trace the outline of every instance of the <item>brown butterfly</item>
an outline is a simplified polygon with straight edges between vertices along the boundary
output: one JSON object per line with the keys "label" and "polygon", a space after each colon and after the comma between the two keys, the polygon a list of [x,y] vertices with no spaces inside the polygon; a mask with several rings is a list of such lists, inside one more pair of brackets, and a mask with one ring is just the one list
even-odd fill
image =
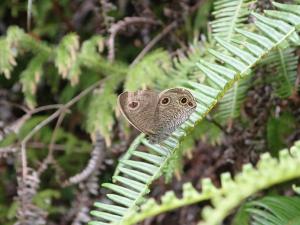
{"label": "brown butterfly", "polygon": [[171,88],[173,89],[168,89],[159,93],[151,90],[142,90],[134,92],[124,92],[118,96],[118,105],[120,110],[124,116],[135,128],[149,136],[149,141],[152,143],[160,143],[171,135],[171,133],[175,131],[177,127],[184,123],[195,110],[197,104],[193,96],[188,90],[181,88]]}

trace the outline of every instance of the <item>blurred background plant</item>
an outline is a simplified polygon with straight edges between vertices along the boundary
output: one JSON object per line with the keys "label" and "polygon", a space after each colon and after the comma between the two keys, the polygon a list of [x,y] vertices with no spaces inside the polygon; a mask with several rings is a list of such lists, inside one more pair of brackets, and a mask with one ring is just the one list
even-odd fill
{"label": "blurred background plant", "polygon": [[[116,108],[117,95],[124,90],[135,90],[141,88],[149,88],[158,90],[177,85],[180,79],[201,80],[206,79],[195,67],[199,59],[213,60],[207,52],[208,48],[217,48],[216,37],[229,41],[238,36],[234,28],[255,29],[248,23],[250,10],[260,12],[264,9],[273,9],[268,1],[212,1],[208,0],[152,1],[108,1],[104,0],[64,1],[51,0],[28,2],[3,0],[0,4],[0,126],[0,224],[84,224],[90,220],[89,210],[95,200],[103,201],[107,190],[100,188],[99,184],[111,180],[118,159],[138,134],[120,116]],[[235,84],[213,111],[186,137],[165,172],[169,184],[165,182],[165,178],[158,179],[152,187],[150,196],[158,198],[169,188],[180,194],[183,183],[190,181],[197,187],[200,178],[210,177],[215,185],[220,184],[220,174],[225,171],[236,174],[246,162],[256,163],[259,154],[268,151],[276,158],[280,149],[291,146],[295,141],[300,139],[299,60],[299,39],[294,36],[289,47],[272,52],[244,79]],[[299,199],[291,197],[265,197],[246,204],[237,213],[247,219],[254,213],[255,222],[260,225],[262,215],[253,207],[258,207],[264,214],[277,215],[274,201],[281,201],[283,206]],[[199,204],[146,220],[143,224],[197,224],[198,213],[203,206]],[[294,195],[291,186],[283,184],[267,191],[264,196],[273,194]],[[230,217],[223,223],[228,224],[237,220]]]}

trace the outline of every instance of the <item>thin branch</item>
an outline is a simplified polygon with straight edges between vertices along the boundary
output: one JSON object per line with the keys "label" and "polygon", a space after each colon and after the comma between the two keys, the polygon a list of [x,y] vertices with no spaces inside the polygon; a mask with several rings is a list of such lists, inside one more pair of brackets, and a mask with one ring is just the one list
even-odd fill
{"label": "thin branch", "polygon": [[57,109],[63,106],[63,104],[54,104],[52,105],[47,105],[39,107],[34,109],[29,112],[31,115],[34,114],[39,113],[39,112],[53,109]]}
{"label": "thin branch", "polygon": [[131,64],[131,66],[134,66],[137,62],[141,60],[150,49],[154,47],[157,42],[158,42],[173,29],[178,26],[177,21],[175,21],[173,22],[164,28],[162,32],[161,32],[150,41],[145,47],[138,55]]}
{"label": "thin branch", "polygon": [[33,0],[28,0],[27,9],[27,31],[29,32],[31,29],[31,22],[32,8],[32,4]]}
{"label": "thin branch", "polygon": [[77,102],[83,97],[93,90],[104,81],[107,79],[103,79],[92,85],[80,93],[66,104],[61,106],[61,107],[50,116],[35,127],[26,136],[22,141],[21,144],[21,150],[22,170],[22,175],[23,179],[25,179],[27,172],[27,166],[26,149],[26,145],[29,140],[33,137],[33,135],[56,118],[63,112],[67,109],[69,108]]}
{"label": "thin branch", "polygon": [[120,21],[119,21],[111,26],[109,30],[110,34],[110,35],[107,42],[108,48],[108,58],[110,62],[113,62],[115,57],[115,38],[119,31],[125,27],[132,24],[152,24],[156,25],[160,23],[150,18],[140,17],[127,17]]}
{"label": "thin branch", "polygon": [[30,117],[30,115],[28,114],[23,115],[23,116],[12,123],[6,126],[0,134],[0,141],[2,140],[8,135],[12,133],[18,134],[20,130],[23,125]]}
{"label": "thin branch", "polygon": [[0,105],[9,105],[17,108],[22,110],[23,111],[27,113],[31,112],[30,111],[27,107],[16,103],[10,102],[6,100],[1,100],[0,103]]}
{"label": "thin branch", "polygon": [[37,171],[38,175],[39,175],[44,172],[50,163],[52,162],[53,158],[53,153],[55,141],[57,134],[58,129],[60,126],[64,118],[65,114],[64,110],[59,116],[53,132],[52,135],[49,147],[48,154],[45,159],[44,159],[42,163]]}

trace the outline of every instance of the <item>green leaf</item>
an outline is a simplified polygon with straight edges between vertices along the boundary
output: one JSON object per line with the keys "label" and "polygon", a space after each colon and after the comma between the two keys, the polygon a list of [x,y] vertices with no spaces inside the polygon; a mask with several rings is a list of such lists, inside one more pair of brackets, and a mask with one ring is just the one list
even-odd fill
{"label": "green leaf", "polygon": [[30,108],[34,108],[36,105],[36,96],[37,86],[40,81],[43,74],[43,65],[46,61],[47,59],[47,55],[43,55],[42,53],[37,55],[30,61],[30,62],[27,67],[20,75],[20,79],[22,86],[22,90],[24,94],[25,100],[25,101],[29,107]]}
{"label": "green leaf", "polygon": [[0,74],[4,74],[4,75],[7,79],[10,78],[10,75],[13,68],[16,64],[16,62],[13,53],[10,48],[9,44],[6,40],[1,38],[0,41],[0,50],[1,48],[0,55]]}
{"label": "green leaf", "polygon": [[104,86],[94,92],[91,98],[88,108],[86,118],[86,127],[87,131],[93,134],[98,131],[104,136],[107,144],[110,145],[111,141],[110,140],[113,126],[115,122],[114,113],[116,109],[117,105],[117,95],[115,92],[115,90],[123,79],[123,77],[118,74],[113,74],[110,78],[106,80]]}
{"label": "green leaf", "polygon": [[268,121],[267,122],[267,140],[268,148],[273,151],[272,152],[273,154],[277,154],[278,150],[283,148],[287,146],[285,141],[287,136],[292,133],[295,128],[296,121],[294,117],[291,113],[285,112],[283,114],[277,117],[269,117]]}
{"label": "green leaf", "polygon": [[245,210],[250,213],[250,215],[253,219],[253,224],[266,225],[298,225],[300,220],[300,198],[298,197],[273,196],[268,196],[259,200],[251,202],[246,204],[247,208]]}
{"label": "green leaf", "polygon": [[137,64],[133,66],[129,69],[125,84],[125,90],[134,91],[138,89],[149,87],[155,87],[157,80],[160,80],[161,83],[167,84],[166,75],[164,71],[170,67],[170,60],[169,55],[167,52],[160,50],[156,50],[146,56]]}
{"label": "green leaf", "polygon": [[213,14],[215,18],[215,20],[211,22],[213,35],[215,37],[220,37],[229,42],[236,34],[235,29],[242,27],[247,20],[250,13],[250,8],[252,4],[257,1],[249,0],[218,0],[214,2],[214,10]]}
{"label": "green leaf", "polygon": [[297,72],[297,66],[299,57],[295,54],[296,48],[287,48],[283,50],[278,48],[271,52],[271,53],[266,59],[263,64],[267,66],[272,72],[274,76],[270,76],[268,80],[273,86],[276,91],[277,95],[282,98],[286,98],[292,95],[298,88],[296,84]]}

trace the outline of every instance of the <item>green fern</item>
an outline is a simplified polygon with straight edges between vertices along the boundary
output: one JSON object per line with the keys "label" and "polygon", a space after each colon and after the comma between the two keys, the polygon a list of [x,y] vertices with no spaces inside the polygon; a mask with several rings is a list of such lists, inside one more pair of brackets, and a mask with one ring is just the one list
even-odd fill
{"label": "green fern", "polygon": [[300,197],[273,196],[269,196],[258,200],[249,202],[244,205],[237,215],[237,217],[242,214],[245,214],[245,217],[237,219],[235,219],[235,223],[240,225],[240,224],[263,225],[281,225],[285,224],[294,225],[298,225],[300,220]]}
{"label": "green fern", "polygon": [[241,113],[240,114],[241,107],[246,97],[247,91],[249,90],[251,83],[251,75],[249,75],[242,80],[235,83],[231,89],[225,94],[216,111],[214,114],[214,116],[218,122],[219,121],[222,125],[226,122],[231,122],[232,119],[239,117]]}
{"label": "green fern", "polygon": [[8,29],[8,30],[5,38],[1,38],[0,41],[1,52],[0,55],[0,73],[3,73],[8,80],[11,75],[13,68],[17,65],[16,61],[16,57],[23,54],[27,51],[31,51],[37,54],[46,55],[50,53],[50,49],[44,44],[41,44],[33,39],[32,37],[27,34],[25,34],[23,30],[17,27],[13,26]]}
{"label": "green fern", "polygon": [[214,10],[213,14],[215,18],[215,20],[211,22],[212,28],[212,32],[214,37],[219,37],[227,41],[232,40],[237,34],[235,30],[237,28],[242,28],[247,20],[250,13],[251,7],[256,1],[254,0],[218,0],[214,2]]}
{"label": "green fern", "polygon": [[[114,103],[116,99],[115,91],[120,83],[124,80],[127,72],[127,67],[119,63],[111,64],[99,54],[103,51],[104,45],[104,40],[101,36],[96,35],[83,42],[80,49],[79,42],[79,37],[73,33],[67,35],[63,38],[58,46],[49,46],[42,41],[36,40],[21,29],[17,27],[10,27],[5,37],[0,39],[0,46],[2,50],[0,54],[0,73],[3,73],[8,80],[13,70],[17,63],[16,57],[20,57],[27,52],[31,52],[33,56],[30,60],[25,70],[20,73],[20,80],[26,104],[31,108],[35,107],[36,103],[36,92],[39,82],[47,76],[49,76],[47,81],[52,82],[58,82],[59,76],[56,76],[56,71],[49,75],[45,74],[45,68],[42,66],[46,63],[54,63],[58,70],[58,73],[64,78],[69,80],[73,87],[66,86],[60,96],[60,101],[63,102],[69,101],[78,91],[90,84],[88,79],[83,80],[78,84],[81,74],[89,77],[91,81],[95,80],[99,80],[99,76],[106,76],[110,77],[103,89],[103,93],[95,93],[93,96],[89,106],[91,110],[86,111],[87,125],[87,130],[93,134],[98,129],[105,136],[108,144],[110,139],[109,135],[114,122],[113,113],[116,107]],[[81,101],[78,105],[78,108],[85,102]]]}
{"label": "green fern", "polygon": [[116,108],[117,96],[115,92],[117,87],[119,86],[122,81],[123,81],[124,77],[118,74],[110,76],[103,87],[95,91],[94,92],[88,107],[87,122],[86,120],[87,131],[92,134],[95,135],[98,130],[105,138],[107,144],[110,145],[111,141],[111,137],[110,135],[112,132],[112,128],[114,124],[115,120],[114,116],[114,112]]}
{"label": "green fern", "polygon": [[174,59],[173,61],[174,67],[169,72],[172,77],[173,80],[178,83],[178,79],[187,79],[189,78],[195,80],[201,80],[205,79],[205,76],[201,74],[197,68],[196,64],[199,60],[199,58],[204,58],[208,60],[212,58],[210,54],[206,51],[211,47],[211,44],[207,42],[203,41],[199,42],[188,47],[190,48],[189,49],[186,54]]}
{"label": "green fern", "polygon": [[16,65],[16,62],[13,54],[9,47],[9,46],[6,40],[4,39],[0,39],[0,46],[1,50],[0,55],[0,74],[4,74],[4,76],[8,79],[10,78],[13,67],[14,66]]}
{"label": "green fern", "polygon": [[[217,188],[213,185],[210,179],[202,179],[202,191],[199,192],[189,183],[184,184],[182,198],[178,198],[173,191],[166,192],[161,199],[161,203],[156,202],[154,199],[150,199],[140,206],[139,211],[134,211],[129,213],[122,224],[127,225],[135,224],[147,218],[185,206],[205,201],[206,200],[211,200],[213,207],[207,206],[203,209],[202,214],[204,221],[199,223],[199,225],[215,225],[220,224],[231,211],[246,198],[259,191],[274,185],[300,177],[299,167],[300,163],[300,140],[291,149],[293,156],[289,154],[288,150],[281,150],[279,161],[277,159],[273,158],[267,153],[263,154],[257,165],[257,168],[254,168],[249,164],[244,165],[243,170],[232,179],[229,173],[223,173],[221,176],[221,187]],[[100,208],[102,208],[102,204],[95,204]],[[246,224],[239,221],[238,225]]]}
{"label": "green fern", "polygon": [[296,85],[297,71],[298,55],[297,57],[295,53],[296,49],[294,48],[290,48],[282,49],[278,48],[272,52],[264,62],[264,65],[267,65],[273,72],[275,69],[275,73],[267,80],[273,85],[277,95],[282,98],[286,98],[292,95],[297,89]]}
{"label": "green fern", "polygon": [[[293,54],[294,48],[283,49],[289,45],[285,40],[279,47],[271,52],[266,61],[268,62],[272,62],[271,67],[277,71],[275,75],[270,79],[275,88],[278,95],[283,98],[289,97],[297,87],[295,87],[295,82],[297,74],[297,70],[296,65],[298,58]],[[218,121],[222,123],[229,122],[240,115],[241,106],[245,99],[247,91],[251,87],[250,76],[248,80],[244,80],[235,84],[232,90],[226,93],[223,100],[221,101],[215,116]],[[285,32],[290,29],[290,25],[283,21],[266,17],[256,13],[252,12],[252,16],[256,19],[255,23],[260,31],[261,31],[272,40],[276,35],[279,39],[281,35],[279,31]],[[299,45],[300,41],[299,37],[296,32],[293,32],[288,39],[291,43]],[[235,6],[241,10],[242,15],[246,17],[250,13],[247,9],[248,3],[243,10],[243,6],[238,1]],[[274,6],[284,8],[282,4],[274,3]],[[235,21],[233,20],[229,20],[234,13],[228,14],[228,21]],[[270,11],[266,10],[266,12],[272,13],[278,15],[277,11]],[[228,8],[233,9],[233,1]],[[221,34],[230,36],[232,35],[226,32]],[[236,24],[236,26],[240,26],[243,24]],[[243,43],[239,39],[238,43]],[[244,13],[248,11],[248,14]]]}
{"label": "green fern", "polygon": [[27,67],[20,75],[21,79],[20,79],[22,86],[22,90],[24,94],[25,100],[27,104],[30,108],[34,108],[36,105],[36,95],[37,86],[41,78],[43,71],[43,65],[46,61],[48,57],[42,54],[38,54],[31,60]]}
{"label": "green fern", "polygon": [[[213,37],[217,39],[220,37],[225,40],[230,41],[234,38],[240,38],[238,32],[237,34],[236,29],[244,26],[250,14],[250,7],[257,1],[242,0],[228,1],[220,0],[215,2],[215,10],[213,13],[215,19],[212,24]],[[214,115],[219,122],[223,124],[235,118],[237,118],[240,114],[240,109],[242,104],[245,99],[247,91],[251,84],[249,75],[249,78],[236,82],[232,88],[226,93],[223,100],[221,100],[219,105]]]}
{"label": "green fern", "polygon": [[140,88],[155,87],[158,80],[162,83],[166,84],[166,75],[165,71],[169,69],[171,65],[170,58],[167,52],[160,50],[156,50],[143,58],[142,61],[135,65],[130,68],[129,69],[125,84],[125,89],[128,90],[134,91]]}
{"label": "green fern", "polygon": [[55,64],[57,66],[59,74],[61,74],[63,78],[68,79],[70,80],[72,85],[74,85],[78,82],[79,78],[78,77],[81,72],[79,63],[77,62],[79,46],[79,38],[76,34],[72,33],[67,35],[66,35],[61,41],[56,51]]}
{"label": "green fern", "polygon": [[[244,41],[245,49],[241,49],[233,43],[218,39],[220,45],[228,51],[223,53],[210,49],[209,53],[222,63],[211,63],[200,59],[197,66],[201,72],[205,75],[205,84],[202,84],[190,81],[183,81],[182,85],[190,89],[195,97],[198,104],[196,111],[182,126],[173,133],[171,137],[159,144],[152,145],[147,142],[143,135],[139,136],[130,148],[130,152],[121,161],[117,169],[120,172],[114,177],[115,183],[109,183],[102,185],[116,193],[108,194],[107,197],[116,203],[114,205],[101,203],[96,203],[96,206],[102,211],[92,211],[91,213],[99,219],[88,223],[101,225],[110,224],[122,224],[127,216],[131,215],[132,210],[136,209],[140,203],[144,200],[144,195],[149,192],[149,186],[155,179],[161,175],[162,171],[169,159],[178,148],[181,141],[188,132],[198,123],[203,119],[232,85],[238,80],[248,75],[252,67],[262,60],[262,58],[289,38],[295,31],[295,27],[300,16],[295,13],[287,12],[282,12],[293,18],[293,26],[286,32],[282,32],[271,39],[263,35],[236,28],[236,32],[245,37],[248,41]],[[269,30],[267,26],[261,27],[265,32]],[[145,152],[146,149],[150,149],[149,151]],[[231,207],[225,207],[226,210]],[[213,220],[216,217],[211,216]],[[225,214],[229,213],[221,211]]]}

